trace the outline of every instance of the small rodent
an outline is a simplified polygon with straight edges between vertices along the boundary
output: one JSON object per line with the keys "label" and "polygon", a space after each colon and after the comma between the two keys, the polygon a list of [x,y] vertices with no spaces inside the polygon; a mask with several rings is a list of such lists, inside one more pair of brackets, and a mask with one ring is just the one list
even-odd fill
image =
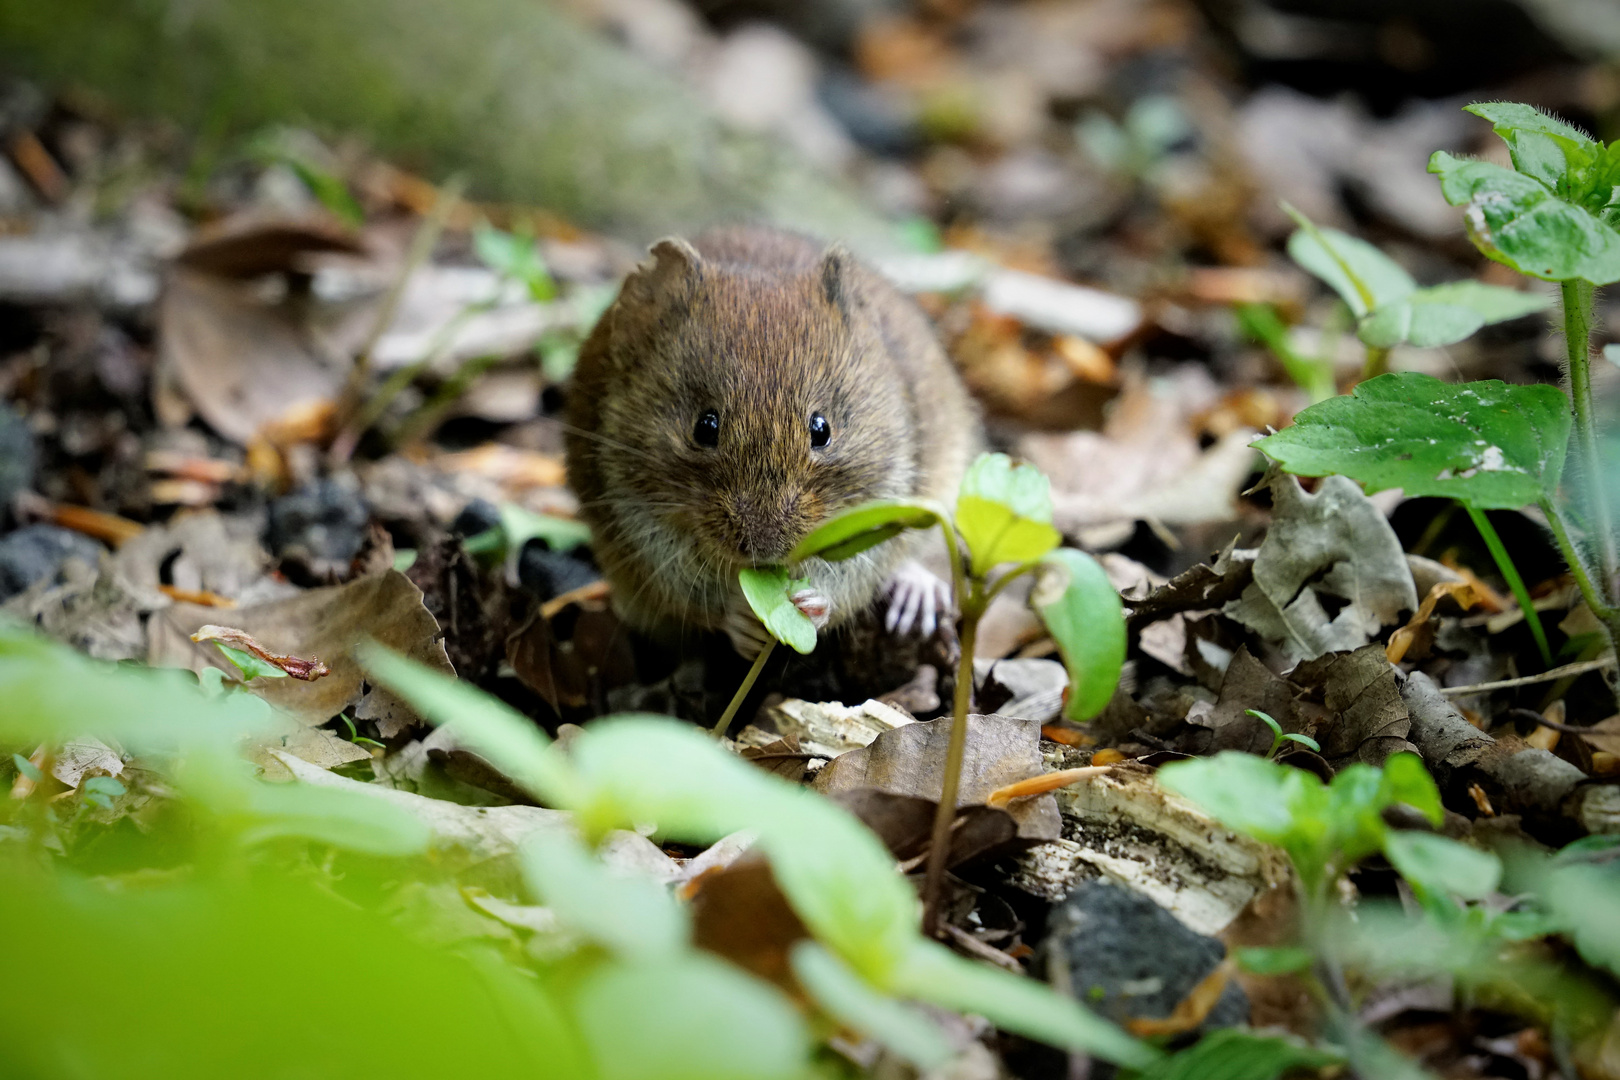
{"label": "small rodent", "polygon": [[[632,273],[581,349],[568,404],[567,471],[620,617],[635,628],[664,637],[692,629],[725,629],[742,652],[756,651],[764,633],[742,598],[736,572],[745,566],[779,564],[814,527],[841,510],[872,499],[925,497],[949,504],[982,437],[977,410],[919,308],[839,246],[827,247],[801,236],[764,228],[733,228],[653,244],[650,261]],[[800,571],[812,584],[793,599],[820,626],[843,621],[871,605],[886,585],[893,589],[890,624],[918,621],[931,633],[936,609],[950,602],[938,579],[910,561],[916,534],[906,534],[845,562],[807,561]]]}

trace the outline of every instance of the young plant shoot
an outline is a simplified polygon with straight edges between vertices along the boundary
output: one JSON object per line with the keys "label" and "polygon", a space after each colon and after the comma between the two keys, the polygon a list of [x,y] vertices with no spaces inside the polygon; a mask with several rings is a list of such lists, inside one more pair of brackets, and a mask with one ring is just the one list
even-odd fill
{"label": "young plant shoot", "polygon": [[924,892],[924,930],[931,936],[939,929],[939,899],[965,749],[973,679],[973,657],[978,625],[990,603],[1009,583],[1028,573],[1038,574],[1030,600],[1058,645],[1071,679],[1064,712],[1073,720],[1087,720],[1105,708],[1118,682],[1125,655],[1126,639],[1121,601],[1098,562],[1080,551],[1060,547],[1061,536],[1053,526],[1049,480],[1031,465],[1014,463],[1004,454],[983,454],[968,468],[953,514],[941,506],[917,502],[882,501],[865,504],[828,521],[801,542],[789,558],[796,564],[812,558],[847,559],[908,529],[940,527],[950,556],[954,602],[960,615],[960,661],[957,673],[945,772],[929,850]]}

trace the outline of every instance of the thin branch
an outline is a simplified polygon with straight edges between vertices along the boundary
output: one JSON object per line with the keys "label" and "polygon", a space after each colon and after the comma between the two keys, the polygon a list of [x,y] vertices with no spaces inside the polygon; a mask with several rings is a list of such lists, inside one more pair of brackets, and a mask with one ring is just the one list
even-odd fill
{"label": "thin branch", "polygon": [[1537,674],[1506,680],[1462,686],[1441,688],[1442,695],[1449,697],[1464,696],[1472,694],[1531,685],[1553,681],[1615,666],[1616,660],[1612,655],[1594,660],[1572,663]]}

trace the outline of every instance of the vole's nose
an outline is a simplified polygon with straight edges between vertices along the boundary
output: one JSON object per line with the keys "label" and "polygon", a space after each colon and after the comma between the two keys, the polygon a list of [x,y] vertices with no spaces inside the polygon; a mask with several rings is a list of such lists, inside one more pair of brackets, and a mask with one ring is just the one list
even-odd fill
{"label": "vole's nose", "polygon": [[784,560],[799,538],[796,524],[797,495],[781,500],[762,500],[755,498],[739,498],[733,505],[732,518],[737,549],[742,556],[756,563],[778,563]]}

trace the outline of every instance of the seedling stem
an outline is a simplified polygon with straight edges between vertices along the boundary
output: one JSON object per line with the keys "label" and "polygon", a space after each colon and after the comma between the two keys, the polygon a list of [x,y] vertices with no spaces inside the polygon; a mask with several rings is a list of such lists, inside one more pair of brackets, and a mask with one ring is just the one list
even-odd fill
{"label": "seedling stem", "polygon": [[1484,512],[1465,502],[1464,506],[1484,541],[1500,572],[1507,583],[1522,611],[1545,665],[1552,666],[1552,655],[1544,630],[1527,588],[1497,533]]}
{"label": "seedling stem", "polygon": [[759,652],[740,686],[712,730],[714,737],[718,739],[723,736],[757,679],[777,643],[775,637],[770,637]]}

